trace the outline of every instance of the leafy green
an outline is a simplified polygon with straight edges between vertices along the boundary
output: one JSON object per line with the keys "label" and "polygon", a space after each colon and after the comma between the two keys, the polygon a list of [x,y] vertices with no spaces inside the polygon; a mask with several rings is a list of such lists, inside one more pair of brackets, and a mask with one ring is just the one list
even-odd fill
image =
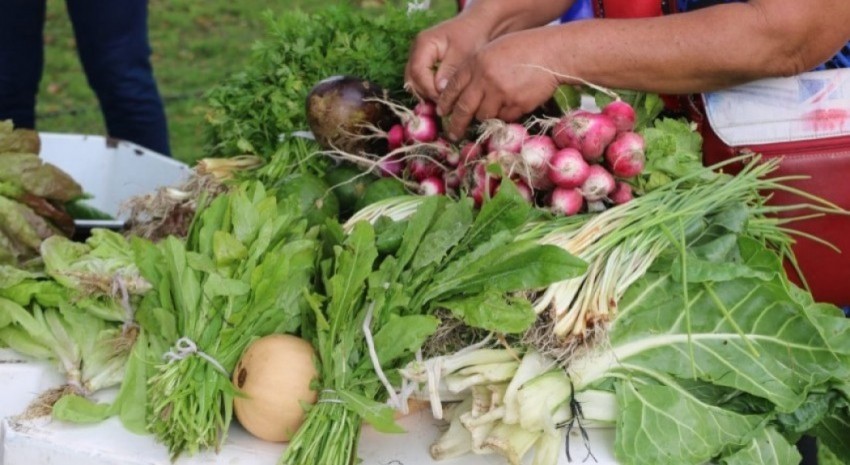
{"label": "leafy green", "polygon": [[798,465],[802,458],[796,447],[772,427],[768,427],[761,430],[747,445],[736,452],[724,458],[721,464],[726,465],[748,465],[756,463],[775,465]]}
{"label": "leafy green", "polygon": [[636,178],[635,182],[638,192],[643,193],[651,191],[676,179],[690,175],[703,169],[702,158],[702,139],[700,135],[690,123],[684,120],[668,118],[662,118],[655,121],[653,125],[644,129],[640,133],[644,138],[646,146],[646,163],[644,171]]}
{"label": "leafy green", "polygon": [[[147,429],[166,444],[174,457],[185,451],[195,453],[206,447],[218,447],[225,438],[232,416],[233,388],[228,377],[246,346],[256,338],[275,333],[297,331],[309,307],[303,293],[313,282],[319,246],[314,229],[309,231],[296,199],[286,199],[280,203],[258,183],[249,183],[218,197],[197,214],[185,243],[171,236],[159,244],[135,243],[133,249],[140,270],[153,287],[140,306],[138,319],[148,345],[135,363],[148,364],[151,368],[132,366],[112,413],[117,413],[131,428],[138,429],[142,411],[132,403],[146,405]],[[162,359],[165,353],[177,353],[177,358]],[[181,348],[197,347],[180,356]]]}
{"label": "leafy green", "polygon": [[305,111],[306,96],[312,87],[321,80],[334,75],[350,75],[369,79],[390,90],[401,91],[408,49],[415,34],[438,20],[432,13],[423,12],[410,15],[400,8],[381,11],[356,9],[346,5],[336,5],[310,14],[295,10],[275,18],[267,17],[269,31],[267,39],[255,45],[252,56],[244,71],[233,76],[208,94],[207,137],[212,153],[228,156],[250,153],[270,158],[275,154],[275,164],[291,172],[298,169],[295,152],[304,154],[289,133],[308,129]]}
{"label": "leafy green", "polygon": [[[719,456],[731,463],[791,463],[795,456],[785,447],[806,431],[815,431],[829,438],[829,430],[846,404],[846,392],[834,389],[850,376],[850,353],[845,342],[836,342],[834,334],[845,334],[850,323],[836,312],[826,312],[822,307],[804,304],[794,298],[793,287],[781,273],[780,261],[763,243],[743,237],[736,244],[739,268],[750,272],[713,271],[682,281],[664,261],[632,286],[621,301],[620,314],[611,327],[608,361],[593,364],[583,383],[613,375],[621,411],[615,453],[624,464],[700,464]],[[747,461],[761,452],[760,461]],[[785,439],[774,441],[777,430]],[[709,260],[699,266],[712,267]]]}
{"label": "leafy green", "polygon": [[[529,327],[536,317],[528,300],[511,297],[508,293],[542,287],[575,275],[584,270],[584,263],[559,248],[514,240],[530,209],[507,181],[489,204],[476,215],[472,202],[467,199],[456,201],[435,197],[425,198],[404,224],[404,235],[392,256],[378,253],[378,234],[368,222],[356,222],[341,244],[334,246],[332,262],[324,267],[324,295],[314,299],[311,327],[321,363],[321,393],[319,404],[309,411],[306,422],[293,438],[282,459],[283,464],[320,463],[352,463],[356,457],[356,442],[362,420],[383,432],[397,432],[401,429],[393,422],[392,407],[379,402],[396,394],[390,379],[398,379],[394,369],[401,368],[437,329],[440,323],[431,313],[445,306],[470,325],[502,333],[520,332]],[[380,226],[384,232],[392,229],[383,221]],[[325,444],[332,434],[335,443]]]}

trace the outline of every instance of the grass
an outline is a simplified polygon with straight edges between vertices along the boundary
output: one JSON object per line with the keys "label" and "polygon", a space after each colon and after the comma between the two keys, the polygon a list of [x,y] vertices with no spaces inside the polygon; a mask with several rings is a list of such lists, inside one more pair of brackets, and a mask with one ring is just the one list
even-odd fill
{"label": "grass", "polygon": [[[328,0],[243,0],[237,3],[226,0],[149,0],[149,33],[153,51],[152,60],[160,92],[165,102],[173,155],[180,160],[191,162],[203,156],[204,92],[239,70],[247,62],[252,44],[262,38],[266,28],[261,16],[267,11],[277,14],[297,8],[309,11],[335,2]],[[47,3],[47,18],[45,26],[45,69],[41,85],[37,109],[38,117],[37,123],[39,131],[93,134],[105,134],[105,128],[96,98],[88,86],[76,53],[71,24],[65,8],[65,2],[51,1]],[[434,1],[434,7],[448,12],[454,2],[450,0]]]}

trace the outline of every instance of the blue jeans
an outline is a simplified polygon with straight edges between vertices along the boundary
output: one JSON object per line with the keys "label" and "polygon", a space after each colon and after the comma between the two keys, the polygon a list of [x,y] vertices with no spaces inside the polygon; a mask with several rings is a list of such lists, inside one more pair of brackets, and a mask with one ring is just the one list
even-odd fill
{"label": "blue jeans", "polygon": [[[167,127],[163,104],[156,85],[150,60],[151,51],[148,40],[147,23],[147,0],[65,0],[73,26],[79,56],[89,84],[99,100],[109,136],[133,142],[162,154],[170,155]],[[45,15],[45,0],[3,0],[0,9],[0,120],[12,119],[17,127],[35,128],[35,103],[44,63],[43,30]]]}

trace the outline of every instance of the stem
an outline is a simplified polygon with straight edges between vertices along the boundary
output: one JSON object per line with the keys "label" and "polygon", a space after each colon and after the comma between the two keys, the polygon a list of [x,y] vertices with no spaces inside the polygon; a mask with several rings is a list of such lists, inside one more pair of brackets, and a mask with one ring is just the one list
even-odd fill
{"label": "stem", "polygon": [[357,462],[356,451],[361,429],[361,418],[342,404],[333,402],[324,402],[320,401],[308,413],[305,423],[299,429],[289,444],[280,460],[278,465],[315,465],[319,464],[352,465]]}

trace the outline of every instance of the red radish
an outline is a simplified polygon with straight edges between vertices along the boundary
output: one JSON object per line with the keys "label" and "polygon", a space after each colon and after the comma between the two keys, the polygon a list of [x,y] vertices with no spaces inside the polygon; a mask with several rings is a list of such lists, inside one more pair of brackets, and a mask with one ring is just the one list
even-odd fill
{"label": "red radish", "polygon": [[444,195],[446,191],[444,180],[439,177],[433,176],[435,177],[429,177],[424,179],[420,182],[419,189],[420,194],[426,196],[440,195]]}
{"label": "red radish", "polygon": [[420,101],[413,109],[414,114],[418,116],[424,116],[433,118],[436,117],[436,106],[433,102],[429,101]]}
{"label": "red radish", "polygon": [[452,189],[456,189],[460,187],[465,179],[467,174],[467,167],[464,165],[458,165],[454,170],[448,171],[445,175],[445,182],[447,187]]}
{"label": "red radish", "polygon": [[433,142],[438,137],[438,130],[436,122],[432,117],[424,116],[413,116],[405,121],[403,127],[406,142],[423,142],[421,143]]}
{"label": "red radish", "polygon": [[550,161],[548,173],[549,178],[556,186],[564,188],[573,188],[580,187],[586,180],[590,173],[590,167],[578,150],[571,148],[564,148],[555,153]]}
{"label": "red radish", "polygon": [[477,185],[472,189],[471,193],[474,203],[476,207],[480,207],[485,200],[485,188],[481,185]]}
{"label": "red radish", "polygon": [[602,110],[602,114],[606,115],[613,121],[618,132],[626,132],[633,131],[635,127],[636,117],[636,113],[633,107],[629,104],[621,100],[616,100],[605,106]]}
{"label": "red radish", "polygon": [[555,188],[552,192],[549,201],[551,211],[556,214],[567,216],[576,215],[582,208],[584,199],[581,192],[575,188],[568,189],[564,188]]}
{"label": "red radish", "polygon": [[461,164],[467,164],[476,159],[480,158],[482,154],[482,148],[481,144],[473,142],[466,142],[461,146],[460,151],[460,158]]}
{"label": "red radish", "polygon": [[563,116],[554,126],[552,132],[552,138],[558,148],[565,148],[572,147],[577,145],[578,133],[587,124],[587,120],[592,113],[584,110],[574,110]]}
{"label": "red radish", "polygon": [[493,173],[488,170],[488,164],[484,163],[477,163],[473,169],[473,178],[476,184],[484,184],[485,180],[489,180],[491,183],[495,181],[497,184],[501,178],[501,176],[497,174]]}
{"label": "red radish", "polygon": [[586,112],[581,110],[567,115],[556,124],[553,130],[553,138],[558,148],[574,148],[579,150],[588,162],[596,162],[602,155],[607,147],[615,138],[617,131],[613,121],[605,115]]}
{"label": "red radish", "polygon": [[610,145],[606,151],[605,157],[612,172],[616,176],[624,178],[630,178],[639,174],[643,171],[646,162],[645,155],[645,143],[643,138],[639,134],[632,132],[625,132],[618,135],[616,139]]}
{"label": "red radish", "polygon": [[394,124],[390,129],[387,134],[387,138],[388,148],[391,151],[395,150],[399,148],[403,145],[404,141],[404,130],[402,124]]}
{"label": "red radish", "polygon": [[471,194],[475,202],[476,206],[480,206],[485,201],[493,196],[499,188],[500,181],[496,179],[490,178],[487,180],[477,181],[471,192]]}
{"label": "red radish", "polygon": [[591,165],[589,168],[589,175],[581,187],[581,191],[584,197],[590,202],[605,199],[615,189],[615,181],[612,175],[601,165]]}
{"label": "red radish", "polygon": [[384,157],[378,160],[377,168],[380,176],[385,177],[399,177],[403,174],[404,168],[404,162],[400,158],[394,157]]}
{"label": "red radish", "polygon": [[616,183],[615,190],[608,196],[613,203],[618,205],[627,203],[633,199],[633,194],[631,186],[628,184],[620,181]]}
{"label": "red radish", "polygon": [[528,136],[522,145],[520,153],[521,164],[512,170],[521,176],[526,180],[531,187],[538,189],[548,189],[552,187],[551,181],[548,177],[548,168],[552,157],[557,151],[554,142],[550,137],[543,135]]}
{"label": "red radish", "polygon": [[407,167],[410,174],[414,179],[420,182],[427,178],[439,176],[442,172],[441,167],[428,158],[424,157],[416,157],[408,162]]}
{"label": "red radish", "polygon": [[528,135],[526,128],[520,124],[512,123],[498,129],[492,134],[488,140],[488,147],[489,151],[506,151],[512,153],[519,153],[523,143]]}
{"label": "red radish", "polygon": [[435,142],[438,147],[438,153],[439,159],[443,161],[448,165],[452,167],[458,166],[461,158],[459,151],[446,140],[440,137]]}

